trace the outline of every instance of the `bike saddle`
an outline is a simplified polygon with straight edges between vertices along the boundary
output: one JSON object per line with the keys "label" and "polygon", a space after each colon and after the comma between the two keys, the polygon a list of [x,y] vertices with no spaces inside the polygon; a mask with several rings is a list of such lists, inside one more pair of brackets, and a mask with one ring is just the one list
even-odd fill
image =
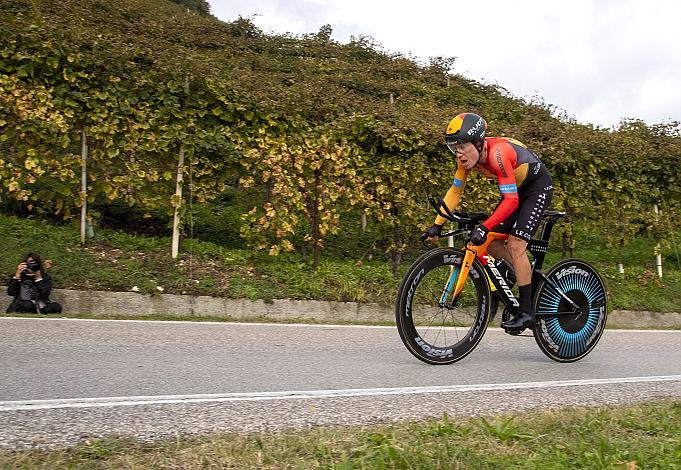
{"label": "bike saddle", "polygon": [[566,216],[568,214],[565,212],[556,211],[550,210],[548,210],[543,214],[542,219],[545,220],[551,220],[556,221]]}

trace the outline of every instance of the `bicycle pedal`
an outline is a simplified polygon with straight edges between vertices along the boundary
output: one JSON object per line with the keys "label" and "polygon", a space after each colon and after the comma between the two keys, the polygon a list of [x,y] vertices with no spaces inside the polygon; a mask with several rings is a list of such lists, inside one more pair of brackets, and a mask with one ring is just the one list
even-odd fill
{"label": "bicycle pedal", "polygon": [[521,328],[523,329],[504,329],[505,333],[506,333],[513,336],[517,336],[524,332],[525,330],[525,328]]}

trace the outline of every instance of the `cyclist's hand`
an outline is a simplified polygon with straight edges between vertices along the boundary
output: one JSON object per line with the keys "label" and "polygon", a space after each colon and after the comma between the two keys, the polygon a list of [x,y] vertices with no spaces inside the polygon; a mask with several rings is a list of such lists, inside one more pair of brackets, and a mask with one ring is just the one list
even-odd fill
{"label": "cyclist's hand", "polygon": [[431,240],[437,239],[440,235],[442,230],[443,225],[441,224],[433,224],[427,231],[421,234],[420,239],[421,241],[425,241],[426,239]]}
{"label": "cyclist's hand", "polygon": [[489,230],[484,225],[480,225],[470,233],[470,243],[477,246],[483,245],[486,241]]}

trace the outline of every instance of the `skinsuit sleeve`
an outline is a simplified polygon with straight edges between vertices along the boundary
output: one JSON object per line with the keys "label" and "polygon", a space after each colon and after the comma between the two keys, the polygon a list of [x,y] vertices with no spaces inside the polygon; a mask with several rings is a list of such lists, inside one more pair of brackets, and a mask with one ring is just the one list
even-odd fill
{"label": "skinsuit sleeve", "polygon": [[496,145],[490,149],[490,153],[487,164],[491,171],[497,178],[499,189],[502,199],[490,217],[482,224],[490,231],[498,224],[503,221],[517,209],[519,203],[518,198],[518,191],[512,163],[516,155],[511,145],[504,143]]}
{"label": "skinsuit sleeve", "polygon": [[[463,167],[457,164],[457,169],[452,184],[444,198],[444,202],[450,210],[455,210],[458,206],[464,191],[469,171],[464,169]],[[442,217],[438,215],[435,220],[435,224],[442,225],[446,220]]]}

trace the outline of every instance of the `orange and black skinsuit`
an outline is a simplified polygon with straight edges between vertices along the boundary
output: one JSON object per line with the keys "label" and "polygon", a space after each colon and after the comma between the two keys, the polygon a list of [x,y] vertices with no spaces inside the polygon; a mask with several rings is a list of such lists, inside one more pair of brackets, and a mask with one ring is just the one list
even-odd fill
{"label": "orange and black skinsuit", "polygon": [[[509,234],[529,242],[537,227],[538,223],[551,201],[553,190],[552,179],[546,168],[536,155],[520,142],[510,138],[491,138],[485,138],[487,145],[487,159],[485,163],[478,163],[473,169],[491,178],[496,178],[502,199],[491,215],[482,225],[489,231]],[[447,207],[454,209],[458,206],[465,187],[469,171],[457,164],[457,170],[451,187],[444,198]],[[434,223],[441,225],[446,220],[438,215]]]}

